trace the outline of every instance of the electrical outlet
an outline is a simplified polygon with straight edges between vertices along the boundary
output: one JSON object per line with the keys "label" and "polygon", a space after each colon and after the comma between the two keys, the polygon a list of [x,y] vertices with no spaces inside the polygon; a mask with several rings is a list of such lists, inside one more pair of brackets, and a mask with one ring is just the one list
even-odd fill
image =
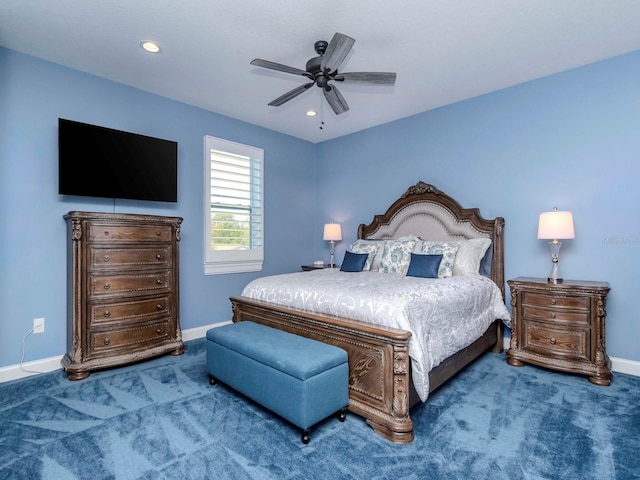
{"label": "electrical outlet", "polygon": [[45,318],[36,318],[34,319],[33,320],[33,333],[35,334],[44,333],[45,329]]}

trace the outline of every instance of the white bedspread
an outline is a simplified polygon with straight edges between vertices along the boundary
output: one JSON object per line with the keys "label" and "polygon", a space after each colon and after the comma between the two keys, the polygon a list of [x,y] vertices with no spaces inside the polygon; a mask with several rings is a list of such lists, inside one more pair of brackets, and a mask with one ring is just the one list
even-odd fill
{"label": "white bedspread", "polygon": [[426,401],[429,391],[428,372],[448,357],[465,347],[481,336],[495,319],[509,321],[510,315],[502,299],[501,292],[493,281],[483,276],[455,276],[450,278],[436,279],[420,278],[374,272],[346,273],[333,268],[265,277],[254,280],[245,287],[242,296],[317,313],[328,314],[408,331],[412,333],[409,347],[414,385],[422,401]]}

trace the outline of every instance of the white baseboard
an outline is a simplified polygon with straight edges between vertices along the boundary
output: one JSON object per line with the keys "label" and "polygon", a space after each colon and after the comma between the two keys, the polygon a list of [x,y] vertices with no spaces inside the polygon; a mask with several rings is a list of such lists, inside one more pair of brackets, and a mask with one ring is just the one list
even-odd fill
{"label": "white baseboard", "polygon": [[631,375],[640,377],[640,362],[631,360],[623,359],[615,357],[610,357],[612,365],[612,371]]}
{"label": "white baseboard", "polygon": [[[61,362],[63,355],[32,361],[26,363],[0,368],[0,383],[27,377],[38,374],[45,373],[61,369]],[[615,357],[610,357],[613,371],[630,375],[640,377],[640,361],[629,360]],[[182,335],[184,341],[189,341],[205,337],[206,333],[209,329],[219,327],[231,323],[231,321],[224,322],[183,330]],[[504,337],[504,346],[505,350],[509,348],[510,337]]]}
{"label": "white baseboard", "polygon": [[[27,377],[43,373],[46,373],[61,369],[61,361],[64,355],[56,356],[15,365],[0,368],[0,383]],[[228,321],[185,330],[182,331],[183,341],[189,341],[205,337],[207,331],[211,328],[219,327],[232,322]]]}

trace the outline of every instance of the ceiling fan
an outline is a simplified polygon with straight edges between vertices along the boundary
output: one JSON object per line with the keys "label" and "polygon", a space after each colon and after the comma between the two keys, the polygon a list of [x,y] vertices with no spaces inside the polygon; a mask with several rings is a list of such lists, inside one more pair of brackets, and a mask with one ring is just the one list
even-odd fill
{"label": "ceiling fan", "polygon": [[379,85],[395,85],[396,73],[384,72],[363,72],[339,73],[338,68],[348,54],[355,42],[353,38],[340,33],[335,33],[330,43],[321,40],[314,43],[314,48],[318,55],[307,62],[304,70],[261,59],[255,59],[249,64],[260,67],[306,77],[312,81],[290,91],[270,102],[268,106],[279,106],[301,94],[314,85],[322,88],[324,96],[334,112],[338,115],[349,110],[348,104],[335,85],[328,82],[349,82]]}

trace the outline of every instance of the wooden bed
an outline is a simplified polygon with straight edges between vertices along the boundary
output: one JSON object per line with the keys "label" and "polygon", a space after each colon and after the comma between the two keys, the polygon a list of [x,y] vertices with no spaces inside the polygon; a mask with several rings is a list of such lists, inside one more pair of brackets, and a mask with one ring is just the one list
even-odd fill
{"label": "wooden bed", "polygon": [[[414,439],[410,408],[420,400],[413,386],[408,346],[411,333],[333,316],[297,310],[243,297],[231,297],[234,322],[249,320],[341,347],[348,352],[350,376],[350,399],[349,410],[365,418],[374,431],[393,442],[401,444],[409,443]],[[490,238],[492,242],[484,261],[488,276],[498,285],[504,299],[503,218],[483,219],[476,208],[462,208],[457,201],[427,183],[419,182],[412,186],[381,215],[376,215],[370,224],[358,226],[358,239],[383,239],[414,235],[426,240],[460,240],[472,238]],[[502,351],[503,324],[501,320],[495,320],[481,337],[431,370],[429,374],[429,389],[431,393],[473,360],[488,350],[498,353]]]}

